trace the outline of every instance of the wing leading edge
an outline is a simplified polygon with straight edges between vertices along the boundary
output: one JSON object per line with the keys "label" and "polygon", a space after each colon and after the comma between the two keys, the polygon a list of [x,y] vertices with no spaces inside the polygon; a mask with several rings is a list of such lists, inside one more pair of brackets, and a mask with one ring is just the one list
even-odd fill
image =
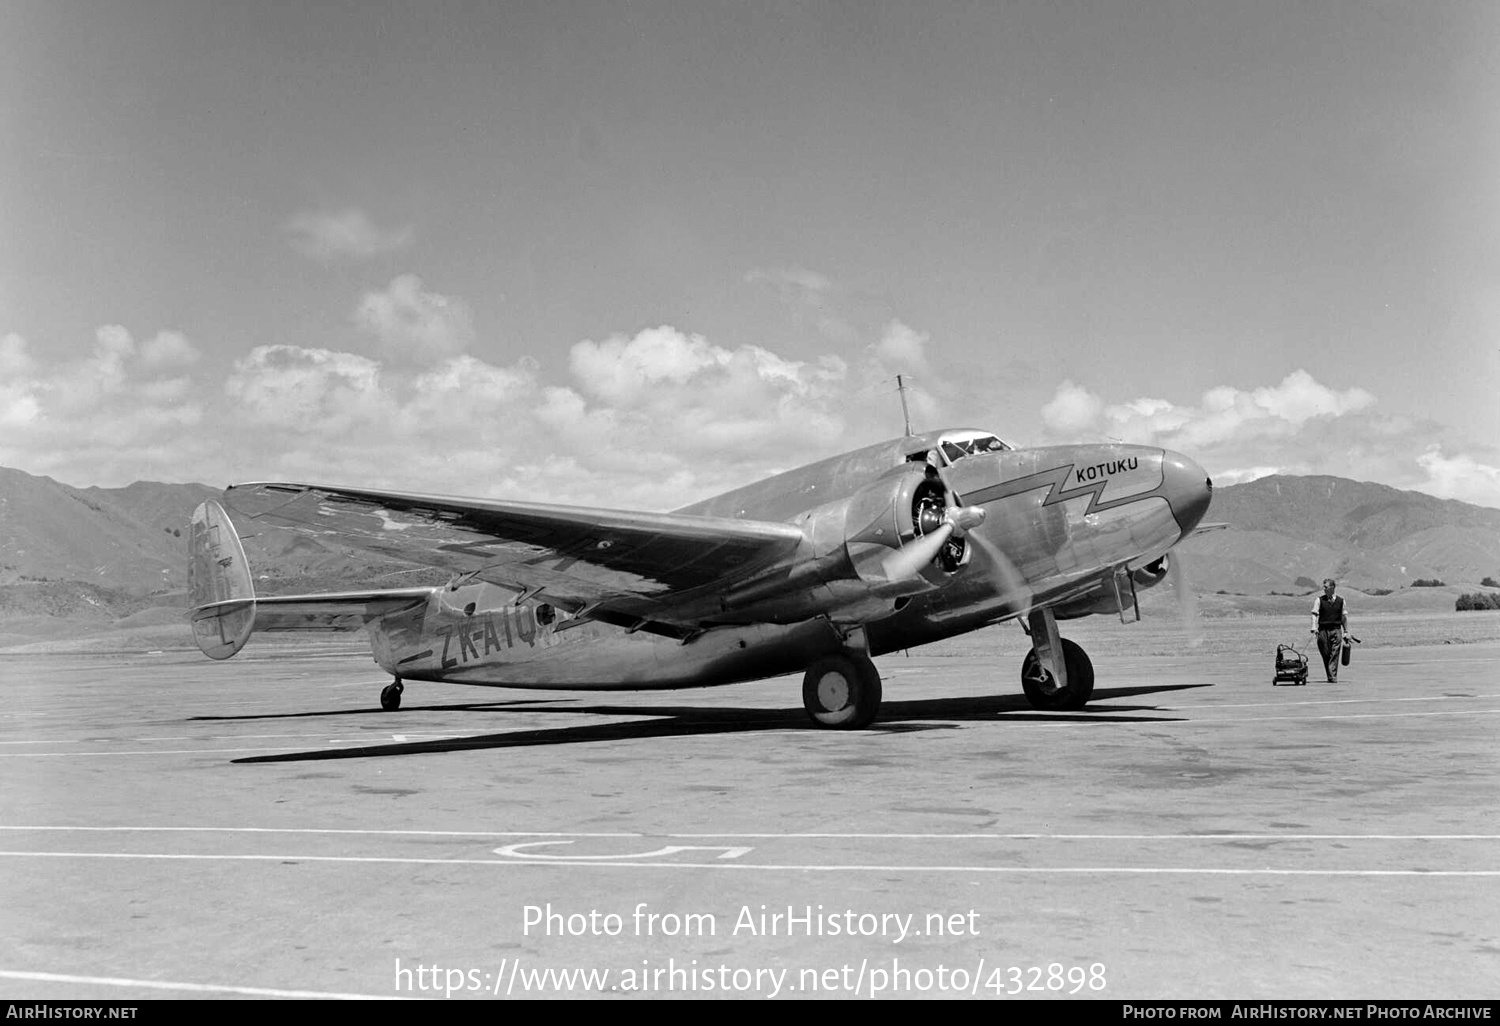
{"label": "wing leading edge", "polygon": [[793,524],[676,514],[655,514],[555,505],[326,487],[291,483],[256,483],[233,486],[225,492],[225,504],[247,520],[298,531],[397,559],[428,564],[525,593],[607,622],[692,626],[703,612],[700,600],[795,554],[807,539]]}

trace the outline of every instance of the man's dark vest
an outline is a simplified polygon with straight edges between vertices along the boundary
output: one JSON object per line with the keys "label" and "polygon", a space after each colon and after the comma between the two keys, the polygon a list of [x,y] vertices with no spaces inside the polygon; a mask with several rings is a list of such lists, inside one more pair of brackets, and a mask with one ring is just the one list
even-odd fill
{"label": "man's dark vest", "polygon": [[1344,601],[1342,596],[1336,596],[1331,600],[1326,596],[1319,596],[1318,616],[1319,628],[1323,630],[1329,630],[1338,628],[1342,626]]}

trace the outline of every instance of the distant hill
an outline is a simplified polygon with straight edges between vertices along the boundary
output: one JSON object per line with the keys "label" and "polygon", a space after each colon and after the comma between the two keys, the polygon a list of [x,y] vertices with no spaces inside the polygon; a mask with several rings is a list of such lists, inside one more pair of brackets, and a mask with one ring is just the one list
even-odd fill
{"label": "distant hill", "polygon": [[174,485],[140,482],[123,489],[78,489],[13,469],[0,468],[0,584],[8,585],[23,581],[71,581],[142,594],[185,587],[184,532],[193,506],[218,492],[204,485]]}
{"label": "distant hill", "polygon": [[[52,632],[58,619],[84,624],[110,623],[152,607],[186,607],[186,536],[190,513],[201,501],[219,496],[222,490],[205,485],[138,482],[123,488],[76,488],[17,470],[0,467],[0,646],[13,639]],[[266,593],[343,589],[353,582],[372,583],[388,580],[391,586],[442,582],[445,576],[412,564],[396,563],[275,529],[247,533],[244,539],[247,556]]]}
{"label": "distant hill", "polygon": [[[1282,475],[1217,490],[1207,519],[1231,524],[1233,529],[1200,535],[1183,544],[1194,590],[1206,596],[1250,596],[1244,602],[1310,592],[1324,576],[1335,576],[1348,590],[1401,589],[1423,577],[1473,589],[1484,576],[1500,578],[1500,511],[1335,477],[1295,477]],[[120,489],[75,488],[16,470],[0,468],[0,645],[57,632],[59,623],[104,626],[158,607],[183,607],[186,603],[186,528],[192,508],[220,491],[207,485],[139,482]],[[442,583],[447,575],[420,565],[385,560],[320,539],[271,528],[244,530],[245,547],[260,590],[267,594]],[[1452,597],[1433,591],[1412,598],[1424,606],[1452,608]]]}
{"label": "distant hill", "polygon": [[1232,530],[1202,535],[1183,543],[1200,590],[1234,590],[1252,593],[1312,587],[1326,575],[1362,590],[1407,587],[1415,580],[1436,578],[1451,584],[1476,584],[1485,577],[1500,578],[1500,511],[1381,485],[1327,476],[1276,475],[1216,490],[1208,520],[1232,524]]}

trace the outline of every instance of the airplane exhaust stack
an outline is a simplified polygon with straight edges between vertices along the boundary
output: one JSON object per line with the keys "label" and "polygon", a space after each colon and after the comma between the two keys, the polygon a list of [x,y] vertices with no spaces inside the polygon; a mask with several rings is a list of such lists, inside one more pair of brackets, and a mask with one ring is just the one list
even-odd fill
{"label": "airplane exhaust stack", "polygon": [[214,659],[228,659],[241,650],[253,630],[256,608],[252,579],[240,539],[224,509],[215,501],[206,501],[195,509],[189,524],[189,589],[190,613],[195,641],[204,653]]}

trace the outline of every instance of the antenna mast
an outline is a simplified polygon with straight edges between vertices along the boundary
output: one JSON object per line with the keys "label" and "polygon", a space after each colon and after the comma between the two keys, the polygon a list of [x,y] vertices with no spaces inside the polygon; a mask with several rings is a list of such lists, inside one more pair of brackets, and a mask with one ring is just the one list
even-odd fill
{"label": "antenna mast", "polygon": [[911,437],[912,433],[906,396],[906,389],[902,375],[898,373],[896,376],[901,401],[905,431],[905,436]]}

